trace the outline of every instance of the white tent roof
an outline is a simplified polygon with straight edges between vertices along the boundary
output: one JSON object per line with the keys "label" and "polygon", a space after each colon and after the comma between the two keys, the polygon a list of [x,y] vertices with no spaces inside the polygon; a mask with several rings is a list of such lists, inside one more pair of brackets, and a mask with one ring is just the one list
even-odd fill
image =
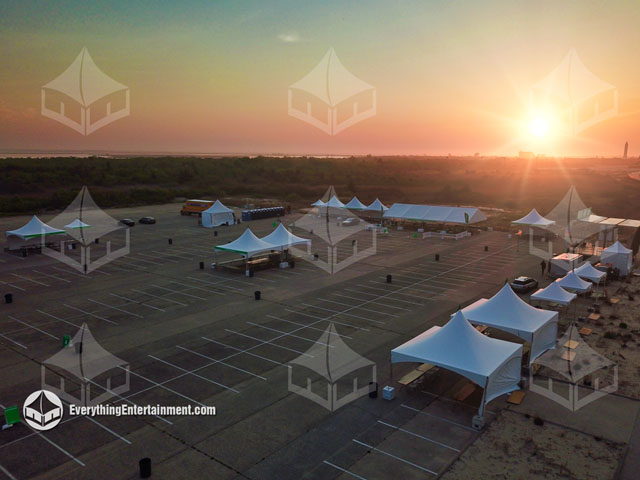
{"label": "white tent roof", "polygon": [[573,47],[563,59],[559,66],[542,80],[533,86],[534,89],[543,92],[549,96],[557,98],[571,105],[575,105],[592,97],[603,92],[615,89],[614,86],[602,80],[592,73],[582,62]]}
{"label": "white tent roof", "polygon": [[6,235],[7,237],[11,235],[19,237],[24,240],[31,238],[40,237],[46,235],[64,234],[67,232],[52,227],[42,222],[35,214],[28,223],[16,230],[6,231]]}
{"label": "white tent roof", "polygon": [[501,290],[489,299],[481,299],[463,309],[462,312],[465,318],[471,323],[488,325],[513,334],[531,343],[532,347],[530,358],[531,362],[548,348],[554,348],[557,332],[557,326],[558,312],[535,308],[524,301],[512,290],[509,284],[505,284]]}
{"label": "white tent roof", "polygon": [[208,213],[212,214],[221,213],[233,213],[233,210],[228,208],[224,205],[218,200],[216,200],[213,205],[212,205],[201,213]]}
{"label": "white tent roof", "polygon": [[43,86],[43,88],[51,89],[65,94],[80,104],[85,108],[100,99],[115,92],[128,89],[128,87],[114,80],[99,69],[92,59],[88,51],[85,47],[67,69],[55,79]]}
{"label": "white tent roof", "polygon": [[384,217],[389,218],[398,218],[402,219],[422,221],[444,223],[470,224],[486,220],[486,216],[478,209],[474,207],[462,207],[440,206],[405,204],[395,203],[384,213]]}
{"label": "white tent roof", "polygon": [[77,229],[88,228],[92,226],[82,221],[81,220],[77,218],[70,223],[64,226],[64,228],[71,229]]}
{"label": "white tent roof", "polygon": [[317,97],[331,107],[332,107],[357,94],[374,89],[374,87],[356,77],[345,68],[338,58],[333,48],[330,48],[322,59],[313,70],[300,80],[289,86],[289,88],[301,90]]}
{"label": "white tent roof", "polygon": [[520,225],[533,226],[544,227],[556,223],[552,220],[549,220],[540,215],[534,207],[527,215],[510,223]]}
{"label": "white tent roof", "polygon": [[571,271],[561,278],[556,280],[556,283],[562,287],[567,289],[576,291],[580,293],[583,293],[590,290],[593,285],[589,282],[583,280],[573,271]]}
{"label": "white tent roof", "polygon": [[339,200],[337,196],[333,195],[330,199],[330,200],[326,202],[323,206],[326,206],[336,208],[345,208],[345,204]]}
{"label": "white tent roof", "polygon": [[532,299],[552,302],[566,306],[574,300],[578,296],[575,294],[563,289],[557,282],[552,282],[545,288],[539,290],[530,296]]}
{"label": "white tent roof", "polygon": [[627,248],[622,244],[618,241],[617,240],[614,244],[602,250],[602,257],[603,257],[607,256],[604,254],[616,254],[620,253],[627,254],[631,254],[632,250]]}
{"label": "white tent roof", "polygon": [[310,205],[317,207],[326,206],[326,203],[320,199]]}
{"label": "white tent roof", "polygon": [[280,248],[259,238],[248,228],[247,228],[243,234],[235,240],[229,243],[214,247],[217,250],[236,252],[246,256],[250,256],[265,251],[276,250]]}
{"label": "white tent roof", "polygon": [[274,231],[261,239],[262,240],[275,246],[281,249],[298,244],[310,244],[311,240],[297,236],[286,229],[284,225],[281,222]]}
{"label": "white tent roof", "polygon": [[382,211],[386,211],[389,209],[378,199],[380,198],[376,198],[375,201],[370,204],[365,210],[372,210],[379,211],[384,210]]}
{"label": "white tent roof", "polygon": [[596,283],[598,283],[602,278],[606,276],[606,272],[601,271],[593,267],[591,263],[587,261],[579,267],[574,269],[575,274],[577,274],[579,278],[590,280]]}
{"label": "white tent roof", "polygon": [[363,210],[367,208],[357,197],[358,196],[354,196],[351,201],[350,201],[344,206],[349,209]]}
{"label": "white tent roof", "polygon": [[459,310],[444,327],[433,327],[391,351],[391,363],[406,362],[430,363],[451,370],[464,376],[487,390],[485,402],[505,393],[518,389],[517,384],[520,379],[520,365],[522,354],[522,345],[487,337],[476,330],[464,317]]}

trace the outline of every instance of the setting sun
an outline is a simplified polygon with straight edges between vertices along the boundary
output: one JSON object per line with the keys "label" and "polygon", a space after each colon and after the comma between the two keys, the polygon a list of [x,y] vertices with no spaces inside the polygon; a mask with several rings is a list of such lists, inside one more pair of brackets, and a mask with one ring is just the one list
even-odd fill
{"label": "setting sun", "polygon": [[537,137],[544,137],[548,135],[549,129],[549,122],[546,118],[542,117],[536,117],[529,123],[529,130],[531,134]]}

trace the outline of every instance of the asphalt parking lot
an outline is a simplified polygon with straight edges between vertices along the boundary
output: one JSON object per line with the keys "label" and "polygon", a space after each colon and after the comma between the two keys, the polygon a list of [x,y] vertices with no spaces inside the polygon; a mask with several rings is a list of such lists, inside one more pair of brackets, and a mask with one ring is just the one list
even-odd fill
{"label": "asphalt parking lot", "polygon": [[[458,241],[414,238],[411,232],[394,230],[377,237],[376,252],[332,276],[308,261],[299,261],[293,269],[258,271],[253,278],[207,268],[213,260],[213,246],[236,239],[248,224],[218,228],[218,235],[197,225],[197,217],[181,217],[176,204],[109,211],[114,218],[156,216],[157,225],[137,225],[131,229],[131,252],[87,275],[44,255],[19,256],[0,253],[1,292],[14,294],[14,303],[0,305],[0,374],[2,406],[21,405],[28,394],[40,388],[41,363],[60,350],[63,335],[74,335],[85,323],[101,346],[130,366],[130,385],[126,392],[114,396],[109,403],[216,406],[218,415],[205,417],[66,417],[51,431],[37,433],[23,423],[0,433],[0,465],[6,478],[97,478],[137,478],[138,459],[150,456],[155,478],[200,478],[204,470],[209,478],[327,478],[430,478],[441,474],[478,435],[469,425],[480,398],[477,391],[462,403],[452,399],[462,377],[440,371],[422,391],[399,390],[393,402],[363,397],[333,412],[288,390],[289,362],[307,353],[332,323],[339,338],[360,355],[376,363],[379,387],[389,384],[389,350],[435,324],[443,325],[458,306],[495,293],[509,276],[539,273],[538,259],[516,251],[516,244],[502,232],[484,232]],[[258,237],[272,231],[273,218],[249,223]],[[11,218],[0,221],[4,230],[21,225],[25,219]],[[340,258],[349,256],[353,244],[349,240],[338,246]],[[80,384],[69,374],[66,389],[77,391]],[[104,392],[104,383],[92,383],[93,393]],[[365,246],[371,232],[362,232],[358,243]],[[492,402],[489,409],[505,404],[503,397]],[[409,370],[394,367],[394,379]],[[113,248],[123,245],[121,238],[111,238]],[[282,218],[287,226],[296,219],[293,215]],[[254,291],[261,290],[262,301],[254,301]],[[96,256],[105,242],[95,246]]]}

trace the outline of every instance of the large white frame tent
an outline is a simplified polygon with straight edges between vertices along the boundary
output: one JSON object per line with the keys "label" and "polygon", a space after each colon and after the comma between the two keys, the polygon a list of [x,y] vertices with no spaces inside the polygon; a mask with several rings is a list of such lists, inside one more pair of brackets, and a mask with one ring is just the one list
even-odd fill
{"label": "large white frame tent", "polygon": [[586,261],[581,266],[574,269],[575,274],[582,279],[591,281],[597,284],[606,276],[606,272],[601,271],[593,267],[590,262]]}
{"label": "large white frame tent", "polygon": [[357,197],[358,196],[355,196],[344,206],[348,209],[360,210],[364,210],[368,207],[362,203]]}
{"label": "large white frame tent", "polygon": [[483,395],[478,414],[483,415],[485,405],[496,397],[518,389],[520,378],[523,345],[487,337],[476,330],[464,317],[459,310],[448,323],[442,327],[435,326],[391,351],[391,363],[413,362],[428,363],[453,371],[467,378],[484,389]]}
{"label": "large white frame tent", "polygon": [[259,253],[267,251],[278,250],[278,247],[259,238],[252,232],[250,228],[247,228],[240,237],[233,241],[223,245],[215,246],[214,251],[225,251],[238,253],[247,258]]}
{"label": "large white frame tent", "polygon": [[565,289],[576,292],[581,293],[585,293],[591,290],[592,286],[590,282],[583,280],[573,271],[569,271],[565,276],[560,278],[556,280],[556,283]]}
{"label": "large white frame tent", "polygon": [[549,226],[555,224],[555,221],[547,219],[540,215],[534,207],[527,215],[517,220],[510,222],[514,225],[519,225],[533,227],[537,227],[544,228]]}
{"label": "large white frame tent", "polygon": [[633,261],[633,254],[632,250],[627,248],[618,241],[609,247],[604,249],[601,254],[601,262],[606,263],[611,263],[614,267],[619,269],[622,276],[628,275],[631,269]]}
{"label": "large white frame tent", "polygon": [[477,208],[473,207],[462,207],[440,206],[420,205],[395,203],[383,214],[384,218],[393,219],[418,221],[440,223],[465,224],[471,224],[486,220],[486,216]]}
{"label": "large white frame tent", "polygon": [[512,289],[509,284],[505,284],[501,290],[489,299],[482,298],[461,310],[464,316],[471,324],[485,325],[502,330],[517,336],[530,343],[531,347],[528,364],[532,364],[535,359],[547,350],[555,347],[558,327],[558,312],[536,308],[523,301]]}
{"label": "large white frame tent", "polygon": [[201,213],[202,223],[202,227],[211,228],[227,224],[232,226],[235,222],[235,218],[234,211],[224,205],[218,199],[212,205]]}
{"label": "large white frame tent", "polygon": [[48,236],[66,235],[65,230],[58,229],[50,226],[43,222],[35,215],[23,226],[14,230],[6,231],[8,250],[18,250],[25,247],[41,245],[48,242]]}
{"label": "large white frame tent", "polygon": [[323,206],[326,207],[339,208],[343,209],[345,208],[345,204],[339,200],[337,196],[333,195]]}
{"label": "large white frame tent", "polygon": [[577,294],[569,292],[563,288],[556,282],[551,282],[548,286],[533,293],[530,298],[534,300],[552,302],[560,305],[567,306],[577,298]]}
{"label": "large white frame tent", "polygon": [[300,237],[292,233],[281,223],[271,233],[261,238],[261,240],[273,245],[273,246],[282,251],[291,246],[296,245],[304,244],[309,247],[311,244],[311,240]]}

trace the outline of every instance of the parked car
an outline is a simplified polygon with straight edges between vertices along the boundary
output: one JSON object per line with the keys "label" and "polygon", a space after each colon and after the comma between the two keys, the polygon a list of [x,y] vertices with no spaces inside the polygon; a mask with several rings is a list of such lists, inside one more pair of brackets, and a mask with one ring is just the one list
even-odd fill
{"label": "parked car", "polygon": [[360,223],[360,219],[355,217],[350,217],[345,220],[342,223],[343,226],[354,226],[359,224]]}
{"label": "parked car", "polygon": [[524,276],[520,276],[509,284],[516,293],[526,293],[538,287],[538,281],[533,278]]}
{"label": "parked car", "polygon": [[131,227],[135,225],[135,222],[131,219],[125,218],[127,219],[124,219],[120,220],[120,223],[125,225],[129,227]]}
{"label": "parked car", "polygon": [[154,224],[156,223],[156,219],[154,217],[146,216],[144,217],[142,217],[139,221],[140,224]]}

